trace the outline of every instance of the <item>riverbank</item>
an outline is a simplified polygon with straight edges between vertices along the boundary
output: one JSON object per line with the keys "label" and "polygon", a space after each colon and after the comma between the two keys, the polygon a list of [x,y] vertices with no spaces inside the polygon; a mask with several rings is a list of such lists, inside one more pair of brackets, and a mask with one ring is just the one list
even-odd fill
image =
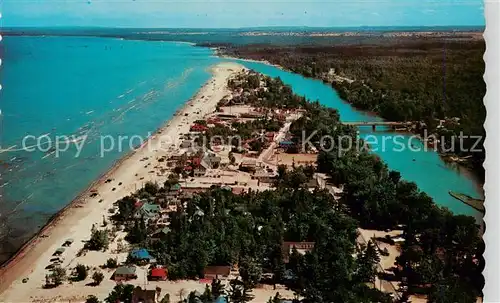
{"label": "riverbank", "polygon": [[[227,80],[230,75],[243,69],[241,65],[233,63],[221,63],[212,68],[213,76],[199,91],[173,118],[162,127],[142,146],[121,159],[105,174],[80,195],[57,215],[11,259],[0,268],[0,302],[22,302],[33,301],[34,292],[41,289],[44,283],[46,272],[45,268],[55,250],[62,246],[65,240],[70,238],[74,241],[71,247],[66,248],[64,265],[68,265],[89,238],[92,225],[101,223],[104,215],[114,202],[141,187],[145,182],[150,181],[163,183],[166,179],[156,167],[160,158],[170,154],[168,147],[179,143],[181,134],[188,132],[191,124],[214,110],[218,101],[227,94]],[[64,292],[63,287],[48,291]],[[26,283],[22,283],[22,279],[28,279]],[[98,195],[91,197],[91,193]]]}

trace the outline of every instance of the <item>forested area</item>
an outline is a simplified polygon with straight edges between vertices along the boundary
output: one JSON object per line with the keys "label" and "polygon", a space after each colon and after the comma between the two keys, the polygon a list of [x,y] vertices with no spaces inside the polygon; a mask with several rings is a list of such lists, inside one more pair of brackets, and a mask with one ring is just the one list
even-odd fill
{"label": "forested area", "polygon": [[[335,146],[330,152],[321,151],[318,157],[318,170],[330,175],[334,184],[343,185],[343,196],[340,201],[347,207],[351,216],[356,219],[362,227],[376,229],[394,229],[402,225],[404,241],[393,276],[409,285],[409,293],[427,293],[430,302],[475,302],[475,298],[480,295],[484,282],[481,272],[484,267],[484,260],[482,256],[484,245],[474,218],[462,215],[453,215],[449,210],[437,206],[429,196],[419,190],[415,183],[401,180],[399,172],[391,171],[377,156],[364,151],[359,152],[353,149],[343,152],[339,151],[339,146]],[[330,110],[318,108],[322,113],[310,111],[296,123],[299,129],[309,130],[316,129],[318,125],[335,120],[336,113]],[[332,127],[324,127],[324,131],[332,135],[339,130]]]}
{"label": "forested area", "polygon": [[[484,160],[484,150],[483,145],[485,132],[483,126],[486,112],[483,103],[486,87],[483,80],[484,66],[483,56],[485,49],[484,41],[471,39],[461,40],[421,38],[419,40],[405,41],[385,39],[384,43],[322,46],[291,46],[249,45],[224,47],[223,52],[232,56],[267,61],[308,77],[318,78],[332,85],[338,92],[340,97],[360,109],[373,112],[388,120],[395,121],[422,121],[426,123],[429,132],[435,132],[440,119],[456,117],[460,118],[460,125],[446,125],[447,130],[438,133],[450,137],[463,131],[465,135],[484,136],[478,148],[483,152],[457,151],[453,152],[460,156],[472,156],[470,164],[480,177],[484,179],[484,170],[481,165]],[[465,140],[464,147],[470,151],[476,140]]]}

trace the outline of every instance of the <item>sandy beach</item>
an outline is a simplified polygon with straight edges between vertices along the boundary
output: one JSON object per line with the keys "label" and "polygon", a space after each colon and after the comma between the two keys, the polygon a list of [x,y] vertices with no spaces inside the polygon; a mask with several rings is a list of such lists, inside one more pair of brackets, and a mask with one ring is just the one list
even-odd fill
{"label": "sandy beach", "polygon": [[[160,175],[155,167],[158,163],[158,159],[169,154],[172,141],[179,145],[181,135],[188,132],[191,124],[214,110],[218,101],[228,93],[227,80],[229,76],[242,70],[243,66],[233,63],[220,63],[212,68],[213,76],[185,106],[169,121],[151,137],[148,142],[122,159],[107,173],[100,178],[67,207],[35,237],[23,247],[19,253],[0,269],[0,302],[82,302],[87,295],[94,294],[103,299],[116,283],[109,279],[110,272],[104,272],[105,278],[101,285],[94,287],[89,286],[77,287],[68,283],[53,289],[42,289],[47,271],[45,269],[55,250],[62,246],[66,239],[70,238],[75,241],[64,253],[63,267],[70,269],[80,262],[96,267],[103,264],[109,256],[107,252],[91,252],[75,261],[78,252],[89,238],[92,224],[100,225],[115,201],[133,192],[148,181],[164,182],[166,177]],[[179,285],[179,282],[163,282],[164,284]],[[142,283],[144,279],[139,275],[138,283]],[[90,193],[99,193],[94,197],[90,197]],[[187,284],[186,290],[192,291]],[[123,256],[115,256],[120,260]]]}

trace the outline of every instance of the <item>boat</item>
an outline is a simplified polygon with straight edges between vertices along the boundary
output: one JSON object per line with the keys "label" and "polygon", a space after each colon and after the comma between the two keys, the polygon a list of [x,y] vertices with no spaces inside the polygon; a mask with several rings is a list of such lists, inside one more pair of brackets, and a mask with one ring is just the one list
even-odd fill
{"label": "boat", "polygon": [[485,212],[484,201],[483,199],[478,199],[462,193],[452,192],[454,191],[449,191],[449,194],[456,199],[462,202],[483,213]]}

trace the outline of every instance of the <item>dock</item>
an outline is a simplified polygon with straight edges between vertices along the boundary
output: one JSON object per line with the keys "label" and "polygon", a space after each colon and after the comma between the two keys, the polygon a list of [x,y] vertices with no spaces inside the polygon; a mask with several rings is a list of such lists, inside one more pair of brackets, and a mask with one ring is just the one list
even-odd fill
{"label": "dock", "polygon": [[449,190],[449,194],[453,197],[462,202],[470,206],[478,211],[482,213],[485,213],[484,200],[478,199],[462,193],[457,193]]}

